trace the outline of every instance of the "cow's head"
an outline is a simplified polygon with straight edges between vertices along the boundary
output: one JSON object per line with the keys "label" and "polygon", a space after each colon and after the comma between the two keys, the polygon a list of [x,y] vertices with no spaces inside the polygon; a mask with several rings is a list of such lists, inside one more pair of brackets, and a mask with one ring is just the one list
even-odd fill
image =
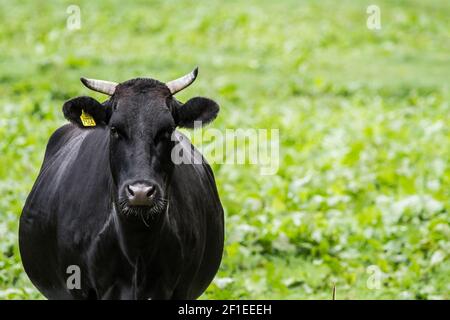
{"label": "cow's head", "polygon": [[171,151],[176,142],[173,134],[176,127],[193,128],[195,120],[205,124],[211,122],[217,115],[220,107],[212,100],[201,97],[192,98],[183,104],[174,98],[174,94],[190,85],[195,79],[197,75],[197,68],[190,73],[176,80],[164,83],[148,78],[140,78],[129,80],[119,84],[106,81],[82,78],[81,80],[88,88],[112,96],[106,102],[101,103],[90,97],[77,97],[66,102],[63,107],[63,111],[66,118],[80,127],[88,130],[93,125],[109,129],[109,158],[112,177],[116,188],[115,197],[116,204],[125,215],[139,216],[146,215],[155,215],[165,210],[167,203],[167,191],[174,165],[171,158]]}

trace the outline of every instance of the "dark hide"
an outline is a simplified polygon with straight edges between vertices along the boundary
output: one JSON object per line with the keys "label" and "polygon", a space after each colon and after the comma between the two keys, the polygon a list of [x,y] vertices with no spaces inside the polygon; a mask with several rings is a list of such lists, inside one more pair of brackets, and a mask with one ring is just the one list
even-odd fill
{"label": "dark hide", "polygon": [[[224,229],[223,212],[211,168],[207,163],[174,165],[170,159],[170,149],[179,143],[185,150],[192,150],[201,157],[185,136],[173,129],[177,126],[190,126],[194,120],[210,121],[217,115],[218,105],[207,98],[195,98],[188,101],[189,110],[183,110],[184,105],[173,98],[167,88],[158,81],[149,79],[136,79],[120,84],[112,98],[102,104],[89,97],[78,97],[65,103],[63,108],[64,116],[72,122],[58,129],[49,140],[41,170],[23,209],[20,221],[19,239],[21,256],[25,270],[35,286],[49,299],[194,299],[200,296],[213,279],[219,267],[223,251]],[[123,199],[123,190],[130,181],[142,181],[154,183],[157,188],[158,198],[153,208],[131,208]],[[69,266],[79,266],[81,273],[80,289],[68,289],[67,280],[73,274],[67,272]],[[98,126],[84,129],[78,119],[82,108],[96,120]]]}

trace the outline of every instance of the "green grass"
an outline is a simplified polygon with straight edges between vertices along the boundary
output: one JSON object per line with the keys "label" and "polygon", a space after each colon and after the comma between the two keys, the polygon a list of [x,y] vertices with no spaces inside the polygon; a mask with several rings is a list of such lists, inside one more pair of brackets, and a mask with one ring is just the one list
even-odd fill
{"label": "green grass", "polygon": [[[105,99],[83,87],[78,80],[80,76],[120,81],[139,76],[155,77],[163,81],[177,77],[199,64],[200,72],[197,82],[178,96],[182,100],[197,95],[209,96],[220,102],[223,109],[213,128],[280,128],[280,168],[276,176],[261,176],[256,165],[213,165],[226,215],[226,248],[222,265],[215,281],[201,298],[208,299],[330,299],[333,283],[337,286],[337,299],[449,299],[450,285],[450,217],[450,108],[449,104],[450,46],[450,3],[446,1],[380,1],[382,30],[376,32],[366,29],[366,8],[374,1],[251,1],[139,1],[125,4],[121,1],[77,1],[81,9],[82,29],[75,31],[66,30],[67,7],[73,1],[1,2],[0,8],[0,299],[42,298],[22,270],[17,242],[18,219],[25,199],[38,173],[47,140],[52,132],[64,123],[61,108],[64,99],[88,94]],[[383,274],[380,289],[370,289],[368,266],[376,265]]]}

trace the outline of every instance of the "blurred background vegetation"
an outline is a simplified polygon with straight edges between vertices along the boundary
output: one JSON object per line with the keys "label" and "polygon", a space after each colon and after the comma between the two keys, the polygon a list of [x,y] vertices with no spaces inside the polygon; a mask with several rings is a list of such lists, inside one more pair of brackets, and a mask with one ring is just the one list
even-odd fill
{"label": "blurred background vegetation", "polygon": [[[275,1],[85,1],[0,1],[0,299],[42,298],[22,270],[17,242],[18,219],[25,199],[38,173],[47,141],[52,132],[64,123],[61,107],[65,100],[78,95],[91,95],[101,99],[105,97],[87,90],[79,82],[80,76],[122,81],[139,76],[153,77],[163,81],[178,77],[199,64],[200,72],[197,82],[178,96],[182,101],[195,95],[203,95],[216,99],[222,107],[220,116],[212,126],[221,130],[228,128],[280,128],[280,168],[275,176],[261,176],[256,165],[213,165],[226,215],[226,248],[220,272],[202,298],[301,299],[330,299],[332,285],[336,282],[338,299],[448,299],[450,290],[449,238],[450,182],[449,76],[450,72],[450,1],[425,1],[301,1],[297,0]],[[372,3],[381,8],[381,31],[366,28],[367,8]],[[73,3],[81,8],[81,30],[67,30],[68,8]],[[381,276],[380,287],[372,286],[376,270]]]}

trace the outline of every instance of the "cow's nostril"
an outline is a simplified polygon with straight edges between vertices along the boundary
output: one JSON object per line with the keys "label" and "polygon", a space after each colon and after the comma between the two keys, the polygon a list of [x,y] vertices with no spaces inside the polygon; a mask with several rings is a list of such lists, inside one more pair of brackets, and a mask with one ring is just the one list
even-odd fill
{"label": "cow's nostril", "polygon": [[156,189],[155,186],[150,186],[148,191],[147,192],[147,197],[150,197],[154,195]]}
{"label": "cow's nostril", "polygon": [[129,203],[132,206],[151,206],[153,203],[157,187],[154,184],[137,183],[128,185],[127,184],[126,191]]}
{"label": "cow's nostril", "polygon": [[127,190],[130,196],[134,196],[135,195],[130,185],[127,185]]}

